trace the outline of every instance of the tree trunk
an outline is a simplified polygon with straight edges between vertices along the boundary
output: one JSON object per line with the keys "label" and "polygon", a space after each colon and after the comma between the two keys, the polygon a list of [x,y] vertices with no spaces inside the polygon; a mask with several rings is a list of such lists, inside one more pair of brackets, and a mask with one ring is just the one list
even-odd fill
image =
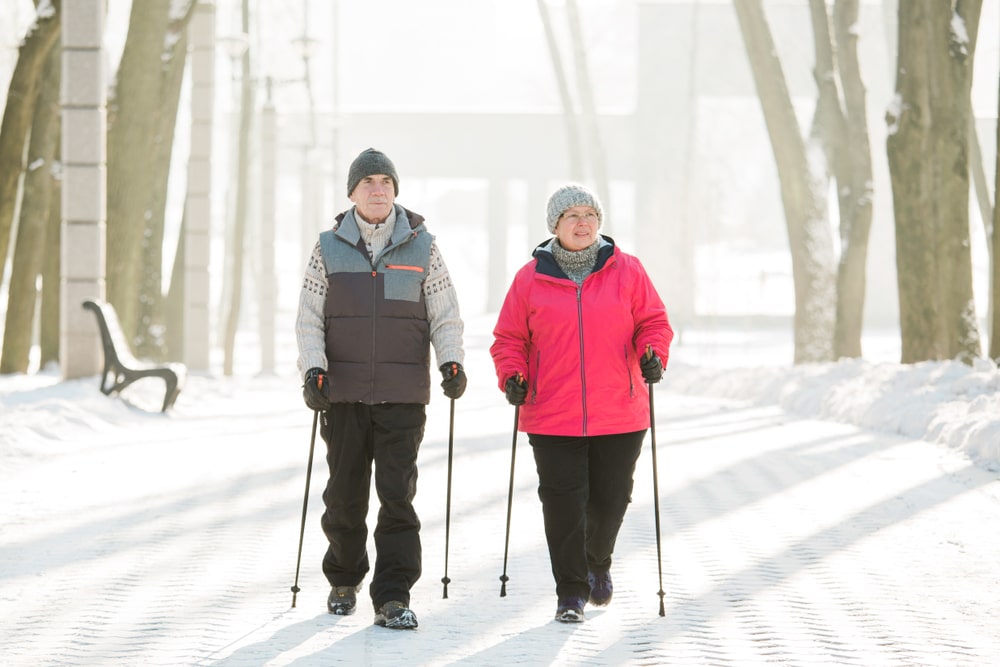
{"label": "tree trunk", "polygon": [[969,226],[969,96],[980,1],[959,2],[955,11],[964,22],[969,41],[954,33],[951,3],[921,0],[899,3],[899,45],[895,107],[889,114],[890,130],[887,145],[894,202],[903,363],[957,358],[967,362],[981,353],[973,298]]}
{"label": "tree trunk", "polygon": [[184,321],[186,280],[185,279],[185,255],[187,232],[187,205],[185,204],[179,231],[178,240],[170,277],[169,287],[164,302],[164,312],[165,320],[171,324],[165,329],[166,359],[175,362],[182,362],[184,358]]}
{"label": "tree trunk", "polygon": [[161,266],[146,266],[144,241],[147,231],[155,224],[158,193],[168,180],[169,159],[157,158],[173,148],[164,138],[164,128],[176,116],[177,100],[173,92],[177,67],[183,68],[183,57],[178,64],[174,51],[176,39],[183,31],[193,12],[193,1],[179,18],[171,16],[172,0],[147,0],[133,3],[128,32],[117,75],[113,98],[109,103],[108,133],[107,298],[117,310],[123,329],[132,344],[146,337],[140,317],[140,301],[159,297],[161,289],[157,287],[154,294],[139,292],[152,289],[151,282],[142,278],[146,271],[160,274]]}
{"label": "tree trunk", "polygon": [[[48,365],[53,363],[58,367],[60,359],[60,329],[61,263],[56,261],[43,262],[42,273],[42,288],[39,341],[40,345],[40,369],[44,369]],[[62,231],[61,206],[61,187],[62,177],[60,172],[52,181],[46,237],[46,249],[54,257],[61,257],[61,235]],[[59,123],[59,137],[57,141],[61,138],[61,117]]]}
{"label": "tree trunk", "polygon": [[49,0],[55,11],[48,15],[38,17],[22,43],[8,89],[2,123],[0,127],[0,277],[4,272],[10,241],[14,214],[17,207],[19,183],[23,169],[23,159],[28,135],[32,122],[39,84],[48,54],[60,36],[60,12],[61,0]]}
{"label": "tree trunk", "polygon": [[[35,310],[38,299],[37,282],[45,261],[46,233],[49,222],[54,165],[57,154],[60,119],[59,95],[61,72],[61,49],[53,44],[46,61],[43,77],[36,102],[28,150],[28,170],[25,176],[15,252],[13,257],[2,351],[0,355],[0,373],[27,373],[34,330]],[[59,255],[50,253],[48,262],[57,264]]]}
{"label": "tree trunk", "polygon": [[149,200],[155,169],[151,157],[154,153],[160,95],[161,58],[171,0],[148,0],[142,3],[133,3],[128,31],[109,108],[107,144],[108,148],[107,259],[107,298],[116,310],[127,338],[132,344],[137,330],[142,235],[146,227]]}
{"label": "tree trunk", "polygon": [[1000,363],[1000,84],[998,84],[998,120],[996,134],[996,150],[994,192],[994,202],[990,240],[992,249],[991,258],[991,291],[990,295],[991,311],[990,344],[989,355],[995,362]]}
{"label": "tree trunk", "polygon": [[167,355],[164,330],[166,325],[163,309],[163,245],[167,194],[177,115],[185,69],[188,41],[187,25],[190,21],[196,2],[191,2],[185,15],[172,21],[168,27],[162,72],[161,103],[157,120],[155,151],[151,158],[155,170],[151,186],[148,218],[142,244],[143,253],[140,292],[138,328],[136,332],[136,348],[141,356],[165,361]]}
{"label": "tree trunk", "polygon": [[992,248],[990,241],[991,222],[993,217],[993,207],[982,155],[974,114],[970,104],[969,111],[970,115],[969,156],[971,175],[974,191],[982,222],[989,254],[992,258]]}
{"label": "tree trunk", "polygon": [[942,252],[944,272],[938,286],[942,289],[942,334],[948,359],[957,358],[968,364],[983,353],[974,298],[970,231],[970,185],[969,145],[971,113],[970,99],[975,48],[982,0],[957,0],[954,12],[963,20],[968,34],[968,45],[961,44],[961,36],[944,32],[945,25],[954,30],[953,15],[948,11],[942,12],[939,6],[934,10],[941,12],[939,30],[934,33],[940,46],[934,51],[942,54],[940,74],[934,78],[946,85],[942,90],[932,95],[931,103],[941,109],[933,115],[942,117],[945,123],[940,145],[941,165],[954,165],[954,171],[943,169],[942,225],[939,229],[939,246]]}
{"label": "tree trunk", "polygon": [[842,145],[843,156],[839,163],[837,177],[840,224],[841,253],[838,265],[836,319],[833,344],[835,358],[862,356],[861,340],[866,287],[867,255],[873,211],[873,171],[867,119],[866,93],[858,62],[856,25],[858,20],[858,0],[837,0],[834,9],[834,27],[838,69],[846,115]]}
{"label": "tree trunk", "polygon": [[[232,242],[231,286],[230,299],[224,334],[224,375],[231,376],[233,372],[235,351],[235,341],[239,320],[242,295],[246,229],[247,225],[247,188],[248,182],[250,129],[254,102],[252,85],[249,48],[242,55],[242,71],[237,169],[237,175],[234,228]],[[249,0],[242,0],[242,30],[249,35]]]}
{"label": "tree trunk", "polygon": [[579,128],[577,122],[577,117],[564,66],[561,58],[547,5],[545,0],[537,0],[540,15],[553,67],[554,74],[562,103],[567,135],[568,171],[571,179],[577,181],[583,181],[583,156]]}
{"label": "tree trunk", "polygon": [[[807,156],[808,148],[801,135],[782,70],[760,0],[735,0],[734,6],[744,40],[776,161],[791,253],[795,296],[794,339],[794,363],[826,361],[832,359],[832,337],[835,303],[832,241],[828,228],[824,166],[818,168]],[[823,154],[821,150],[808,152],[809,155]]]}

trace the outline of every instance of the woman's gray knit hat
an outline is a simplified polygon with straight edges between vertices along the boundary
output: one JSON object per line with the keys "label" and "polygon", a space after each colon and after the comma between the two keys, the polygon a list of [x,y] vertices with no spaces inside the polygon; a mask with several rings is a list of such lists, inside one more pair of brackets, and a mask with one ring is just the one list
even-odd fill
{"label": "woman's gray knit hat", "polygon": [[583,185],[575,183],[570,183],[559,188],[550,196],[547,206],[547,220],[548,230],[554,234],[560,216],[569,208],[576,206],[589,206],[596,210],[598,217],[598,227],[603,223],[603,209],[596,194]]}
{"label": "woman's gray knit hat", "polygon": [[369,148],[359,154],[350,166],[348,175],[347,194],[351,195],[358,184],[363,178],[374,175],[383,174],[391,177],[394,187],[394,194],[398,196],[399,187],[396,169],[392,161],[383,153],[373,148]]}

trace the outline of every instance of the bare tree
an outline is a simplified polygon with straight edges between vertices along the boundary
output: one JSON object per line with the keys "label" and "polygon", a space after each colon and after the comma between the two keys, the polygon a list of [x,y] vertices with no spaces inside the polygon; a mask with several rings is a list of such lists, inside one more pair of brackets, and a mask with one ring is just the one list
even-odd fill
{"label": "bare tree", "polygon": [[[46,63],[34,114],[28,149],[28,169],[24,179],[23,194],[8,294],[8,303],[0,364],[0,373],[26,373],[28,369],[36,307],[38,301],[37,280],[44,266],[52,193],[60,124],[59,85],[61,75],[60,48],[54,45],[50,50]],[[48,263],[58,265],[59,254],[50,252]]]}
{"label": "bare tree", "polygon": [[899,3],[896,101],[886,116],[890,127],[887,148],[892,185],[896,228],[896,250],[903,363],[957,358],[967,362],[981,353],[973,298],[969,222],[969,98],[981,0],[961,0],[945,3],[934,0],[913,0]]}
{"label": "bare tree", "polygon": [[[835,43],[837,52],[835,80],[840,82],[842,100],[837,107],[843,119],[827,128],[838,131],[830,143],[835,148],[834,173],[836,177],[840,218],[840,260],[837,267],[837,310],[833,336],[833,357],[861,357],[861,334],[863,323],[868,253],[868,239],[871,231],[873,198],[871,144],[869,140],[865,88],[858,59],[858,37],[855,30],[858,20],[858,0],[837,0],[833,10]],[[823,0],[809,0],[814,13],[827,16]],[[817,44],[821,42],[819,32],[815,31]]]}
{"label": "bare tree", "polygon": [[987,242],[988,251],[992,258],[992,248],[989,241],[992,227],[993,207],[984,164],[974,113],[970,103],[969,110],[970,116],[969,155],[972,183]]}
{"label": "bare tree", "polygon": [[[40,369],[52,363],[58,365],[60,358],[60,334],[61,262],[49,261],[42,264],[42,291],[41,295],[39,344],[40,350]],[[46,235],[46,252],[61,257],[61,243],[62,223],[61,194],[62,172],[60,163],[58,173],[51,183],[49,212]],[[61,140],[61,118],[57,138],[57,142]]]}
{"label": "bare tree", "polygon": [[607,162],[600,131],[579,11],[575,0],[568,0],[566,4],[566,22],[570,44],[570,50],[576,88],[575,104],[546,2],[537,1],[563,107],[567,133],[567,145],[570,177],[574,180],[592,179],[596,189],[606,208],[610,205],[610,189],[606,166]]}
{"label": "bare tree", "polygon": [[188,43],[188,26],[197,2],[192,1],[187,7],[185,14],[171,18],[167,30],[162,87],[163,103],[156,130],[155,153],[151,156],[155,170],[150,197],[149,216],[142,242],[143,257],[139,305],[139,320],[136,335],[136,348],[142,356],[159,359],[168,358],[167,341],[164,332],[167,322],[180,325],[180,320],[171,320],[164,317],[164,304],[162,268],[168,182],[173,151],[177,114],[185,68]]}
{"label": "bare tree", "polygon": [[164,333],[165,337],[166,358],[171,361],[179,362],[183,361],[184,332],[183,327],[186,283],[185,270],[186,246],[185,241],[188,223],[187,214],[187,206],[185,205],[182,217],[174,259],[170,275],[169,287],[163,303],[164,316],[167,321],[173,323],[179,323],[183,326],[168,327]]}
{"label": "bare tree", "polygon": [[833,358],[832,333],[835,316],[834,267],[832,240],[828,227],[828,208],[826,197],[829,169],[823,160],[813,159],[824,155],[817,123],[813,124],[808,145],[801,134],[783,72],[760,0],[734,0],[734,6],[744,40],[777,166],[791,254],[795,297],[794,336],[794,363],[825,361]]}
{"label": "bare tree", "polygon": [[585,132],[584,136],[587,149],[588,161],[598,193],[606,208],[610,207],[610,192],[606,166],[606,157],[600,131],[591,81],[581,21],[576,0],[567,0],[566,4],[569,33],[572,46],[573,60],[580,103],[580,108]]}
{"label": "bare tree", "polygon": [[[251,123],[254,103],[253,86],[251,71],[250,52],[247,48],[243,53],[241,61],[242,78],[241,83],[240,111],[237,164],[237,178],[235,198],[234,230],[232,239],[231,282],[230,300],[225,321],[223,373],[227,376],[232,375],[234,366],[235,342],[242,298],[243,276],[245,257],[245,242],[248,212],[247,192],[249,175],[249,160]],[[249,0],[242,0],[242,29],[244,34],[249,34]]]}
{"label": "bare tree", "polygon": [[998,119],[996,135],[996,150],[994,190],[994,197],[998,204],[993,206],[992,224],[989,235],[989,241],[991,245],[991,285],[990,300],[991,308],[989,357],[1000,364],[1000,197],[996,196],[1000,194],[1000,90],[998,90]]}
{"label": "bare tree", "polygon": [[536,0],[543,27],[563,110],[567,136],[568,165],[570,177],[574,180],[580,181],[583,177],[583,154],[577,117],[565,69],[556,38],[546,0]]}
{"label": "bare tree", "polygon": [[14,214],[19,200],[18,196],[19,184],[24,166],[24,155],[29,131],[31,126],[41,78],[47,57],[60,35],[60,14],[61,0],[50,0],[47,6],[52,8],[51,12],[38,15],[22,43],[9,86],[0,132],[0,275],[3,274],[9,249]]}
{"label": "bare tree", "polygon": [[[171,16],[172,0],[147,0],[133,3],[128,31],[109,108],[108,128],[107,297],[117,310],[125,332],[143,344],[150,321],[140,323],[140,299],[160,298],[159,282],[143,278],[145,272],[159,273],[161,267],[148,264],[144,241],[162,218],[158,212],[168,176],[170,142],[164,132],[165,127],[172,128],[179,98],[176,94],[178,67],[183,67],[184,60],[174,48],[193,12],[194,2],[187,3],[181,16]],[[147,290],[155,282],[157,286],[152,294],[140,294],[140,286]]]}

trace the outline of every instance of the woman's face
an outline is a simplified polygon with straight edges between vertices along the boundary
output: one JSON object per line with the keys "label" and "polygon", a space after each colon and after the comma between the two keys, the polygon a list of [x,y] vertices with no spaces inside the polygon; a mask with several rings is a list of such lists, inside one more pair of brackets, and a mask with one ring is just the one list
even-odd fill
{"label": "woman's face", "polygon": [[564,249],[572,251],[582,250],[590,246],[597,240],[600,220],[595,209],[589,206],[582,205],[572,207],[564,211],[557,222],[555,232],[557,238]]}

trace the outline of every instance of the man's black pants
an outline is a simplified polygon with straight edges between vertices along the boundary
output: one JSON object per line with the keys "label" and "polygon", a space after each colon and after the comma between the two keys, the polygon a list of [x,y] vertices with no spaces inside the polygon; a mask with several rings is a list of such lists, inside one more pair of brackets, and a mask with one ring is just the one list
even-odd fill
{"label": "man's black pants", "polygon": [[646,430],[628,433],[587,437],[575,437],[528,434],[539,479],[538,495],[542,503],[545,532],[558,598],[577,597],[587,600],[589,596],[588,572],[603,572],[610,569],[614,546],[627,506],[631,501],[634,471]]}
{"label": "man's black pants", "polygon": [[376,611],[385,602],[396,600],[409,605],[409,591],[421,575],[420,523],[412,503],[416,493],[418,449],[423,437],[426,418],[425,406],[418,404],[385,404],[375,405],[336,403],[324,415],[321,434],[327,445],[329,479],[323,495],[325,510],[321,522],[329,545],[323,561],[323,571],[332,586],[357,586],[369,570],[367,547],[369,498],[373,461],[376,491],[380,504],[374,535],[376,559],[370,594]]}

